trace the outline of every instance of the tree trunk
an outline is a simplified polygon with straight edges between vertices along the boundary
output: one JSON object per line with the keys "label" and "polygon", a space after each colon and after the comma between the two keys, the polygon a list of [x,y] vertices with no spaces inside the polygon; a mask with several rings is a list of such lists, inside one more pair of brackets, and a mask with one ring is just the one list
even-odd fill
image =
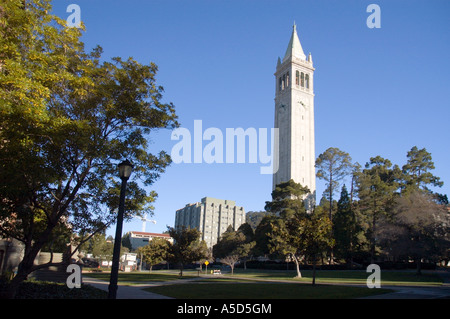
{"label": "tree trunk", "polygon": [[375,211],[372,220],[372,231],[370,240],[371,242],[370,244],[371,246],[370,250],[371,260],[372,265],[375,261],[375,236],[376,220]]}
{"label": "tree trunk", "polygon": [[313,276],[312,284],[313,286],[315,285],[316,271],[316,255],[314,255],[313,258],[313,272],[312,276]]}
{"label": "tree trunk", "polygon": [[421,259],[420,257],[416,259],[416,275],[422,275],[421,270]]}
{"label": "tree trunk", "polygon": [[28,275],[33,271],[32,268],[33,268],[34,260],[37,254],[33,254],[33,251],[26,254],[21,262],[18,267],[18,272],[10,282],[7,287],[5,293],[4,298],[10,299],[14,299],[16,295],[18,289],[20,285],[23,281],[27,279]]}
{"label": "tree trunk", "polygon": [[298,258],[294,255],[292,253],[292,258],[294,259],[296,266],[297,275],[296,278],[302,278],[302,277],[299,267],[299,262]]}
{"label": "tree trunk", "polygon": [[47,227],[46,231],[43,234],[39,240],[32,245],[31,246],[31,242],[26,242],[25,251],[24,256],[18,267],[18,272],[10,282],[3,293],[4,298],[10,299],[14,299],[16,295],[18,289],[21,283],[26,280],[29,274],[34,271],[34,261],[39,252],[45,243],[48,239],[50,233],[53,228]]}
{"label": "tree trunk", "polygon": [[183,274],[183,264],[180,264],[180,275],[182,278]]}

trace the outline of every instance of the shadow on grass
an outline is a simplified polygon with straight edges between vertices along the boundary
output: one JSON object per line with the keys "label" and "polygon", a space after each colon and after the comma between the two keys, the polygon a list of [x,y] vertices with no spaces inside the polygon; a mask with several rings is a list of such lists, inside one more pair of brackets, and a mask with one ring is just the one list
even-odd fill
{"label": "shadow on grass", "polygon": [[179,299],[347,299],[358,298],[385,293],[392,292],[390,289],[371,289],[363,287],[333,286],[335,285],[310,285],[295,283],[233,283],[225,281],[221,282],[216,282],[188,284],[179,284],[151,287],[144,290]]}
{"label": "shadow on grass", "polygon": [[[402,285],[409,286],[413,285],[430,286],[438,286],[442,285],[442,278],[437,274],[433,272],[418,275],[412,271],[385,271],[381,271],[381,281],[382,285]],[[321,283],[359,284],[365,285],[367,278],[370,274],[364,271],[352,270],[318,270],[316,273],[316,282]],[[241,277],[259,279],[288,280],[306,282],[312,282],[312,271],[308,270],[302,271],[302,278],[295,278],[297,272],[293,271],[275,271],[243,270],[241,269],[235,272],[235,277]]]}
{"label": "shadow on grass", "polygon": [[[189,272],[181,277],[180,277],[178,272],[166,272],[154,271],[152,272],[130,272],[129,273],[119,272],[118,281],[122,283],[128,283],[159,282],[163,282],[181,279],[187,279],[197,277],[197,273]],[[109,281],[110,277],[110,272],[91,272],[89,273],[84,273],[85,276],[102,280]]]}

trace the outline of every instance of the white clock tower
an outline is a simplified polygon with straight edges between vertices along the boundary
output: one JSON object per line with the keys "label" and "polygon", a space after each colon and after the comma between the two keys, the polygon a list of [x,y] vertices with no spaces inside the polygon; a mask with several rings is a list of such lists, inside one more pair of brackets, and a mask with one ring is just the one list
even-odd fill
{"label": "white clock tower", "polygon": [[292,179],[303,186],[307,186],[312,193],[306,200],[307,207],[311,208],[315,203],[316,179],[315,167],[314,109],[314,90],[313,79],[314,71],[311,52],[307,58],[304,53],[298,37],[295,22],[291,37],[283,59],[278,58],[277,68],[275,74],[276,83],[275,106],[275,128],[279,128],[278,163],[278,170],[273,177],[273,190],[277,184]]}

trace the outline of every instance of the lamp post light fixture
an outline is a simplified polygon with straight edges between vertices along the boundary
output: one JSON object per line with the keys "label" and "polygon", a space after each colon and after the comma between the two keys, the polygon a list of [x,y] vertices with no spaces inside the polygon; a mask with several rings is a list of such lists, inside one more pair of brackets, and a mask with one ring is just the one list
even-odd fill
{"label": "lamp post light fixture", "polygon": [[119,263],[120,257],[121,240],[122,236],[122,229],[124,213],[126,185],[129,178],[131,174],[133,166],[127,159],[118,165],[119,171],[119,175],[122,181],[121,186],[120,196],[119,207],[116,226],[116,231],[113,252],[113,256],[111,272],[110,277],[110,283],[108,289],[108,299],[116,299],[117,290],[118,288],[117,284],[118,280]]}

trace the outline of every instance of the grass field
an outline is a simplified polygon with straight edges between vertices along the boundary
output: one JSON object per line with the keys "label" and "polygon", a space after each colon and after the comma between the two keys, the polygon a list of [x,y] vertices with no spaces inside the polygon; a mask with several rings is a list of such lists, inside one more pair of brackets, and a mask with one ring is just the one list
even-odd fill
{"label": "grass field", "polygon": [[[381,285],[408,285],[437,286],[442,285],[442,279],[436,274],[432,272],[425,272],[421,275],[417,276],[414,271],[381,271]],[[294,282],[312,282],[312,271],[306,270],[302,271],[302,278],[293,278],[297,275],[295,271],[272,270],[247,270],[237,269],[231,277],[235,280],[286,280]],[[179,271],[175,270],[157,270],[151,272],[145,271],[141,272],[119,273],[119,281],[122,283],[130,283],[157,282],[170,281],[180,279],[186,279],[198,277],[198,272],[193,270],[185,270],[183,277],[179,277]],[[316,273],[316,283],[356,284],[361,284],[365,285],[369,272],[353,270],[351,271],[341,270],[318,270]],[[88,276],[104,280],[109,280],[110,272],[94,272],[88,274]],[[206,278],[223,278],[217,277],[209,276]],[[230,274],[223,274],[228,276]]]}
{"label": "grass field", "polygon": [[[140,284],[148,282],[168,282],[179,279],[186,279],[197,278],[194,282],[184,281],[151,287],[145,289],[152,292],[175,298],[188,299],[328,299],[336,299],[357,298],[390,292],[391,290],[383,288],[383,286],[396,285],[404,285],[437,286],[442,285],[442,279],[436,274],[431,272],[418,276],[414,272],[404,271],[381,271],[381,289],[370,289],[365,286],[369,274],[364,271],[316,271],[316,285],[312,287],[312,271],[302,271],[302,278],[293,278],[297,274],[293,271],[243,270],[237,269],[232,277],[228,274],[221,276],[203,276],[199,279],[197,271],[185,271],[184,276],[180,278],[178,272],[165,270],[145,272],[119,273],[119,282],[127,284]],[[100,273],[89,273],[88,276],[109,281],[109,271]],[[363,286],[345,286],[358,283]]]}
{"label": "grass field", "polygon": [[204,283],[188,283],[144,288],[148,291],[179,299],[339,299],[358,298],[371,295],[392,292],[388,289],[371,289],[363,287],[355,287],[328,285],[318,285],[314,286],[310,285],[295,283],[258,283],[214,282]]}
{"label": "grass field", "polygon": [[[442,285],[442,278],[431,272],[417,276],[414,271],[385,271],[381,271],[381,285],[422,285],[431,286]],[[339,270],[318,270],[316,273],[316,283],[330,283],[353,284],[365,284],[369,273],[363,271],[351,270],[353,271]],[[297,275],[295,271],[277,271],[239,270],[235,272],[235,277],[241,277],[259,279],[266,279],[289,280],[305,282],[312,282],[312,270],[306,270],[302,271],[302,278],[293,278]]]}

